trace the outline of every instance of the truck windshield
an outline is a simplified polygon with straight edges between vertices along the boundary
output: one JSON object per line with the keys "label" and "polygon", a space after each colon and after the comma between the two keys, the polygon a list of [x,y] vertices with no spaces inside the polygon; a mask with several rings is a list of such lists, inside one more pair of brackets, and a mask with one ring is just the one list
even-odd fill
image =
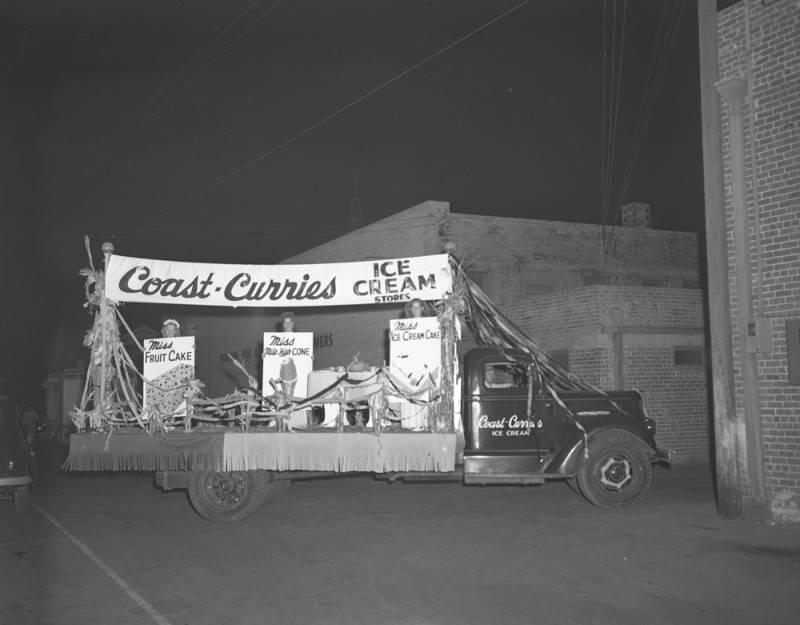
{"label": "truck windshield", "polygon": [[528,376],[525,368],[521,363],[507,362],[498,362],[494,363],[485,363],[483,374],[485,388],[514,388],[527,387],[528,383]]}

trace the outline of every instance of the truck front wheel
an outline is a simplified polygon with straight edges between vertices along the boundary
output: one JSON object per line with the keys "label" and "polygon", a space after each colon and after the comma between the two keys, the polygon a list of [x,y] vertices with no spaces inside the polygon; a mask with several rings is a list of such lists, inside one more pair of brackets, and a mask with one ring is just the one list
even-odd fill
{"label": "truck front wheel", "polygon": [[268,471],[238,471],[230,472],[196,471],[190,474],[188,491],[190,502],[199,515],[213,523],[224,523],[238,521],[250,516],[264,503],[281,495],[289,485],[279,481],[275,481]]}
{"label": "truck front wheel", "polygon": [[617,430],[600,433],[589,442],[589,458],[584,461],[577,474],[578,487],[585,498],[596,506],[609,509],[635,506],[646,494],[652,482],[653,476],[653,469],[649,459],[645,443],[631,433]]}

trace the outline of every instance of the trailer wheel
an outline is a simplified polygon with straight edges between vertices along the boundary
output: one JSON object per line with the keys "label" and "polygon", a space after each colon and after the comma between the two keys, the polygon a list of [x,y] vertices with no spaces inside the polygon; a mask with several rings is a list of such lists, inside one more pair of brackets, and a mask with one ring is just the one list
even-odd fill
{"label": "trailer wheel", "polygon": [[188,491],[190,502],[199,515],[213,523],[227,523],[241,520],[253,514],[263,503],[282,494],[288,488],[280,481],[273,481],[270,473],[265,471],[237,471],[231,472],[195,471],[190,474]]}
{"label": "trailer wheel", "polygon": [[589,444],[589,458],[584,461],[577,474],[577,481],[581,494],[590,502],[599,507],[609,509],[630,507],[638,504],[650,488],[653,477],[653,470],[648,456],[646,444],[633,434],[619,430],[600,432]]}

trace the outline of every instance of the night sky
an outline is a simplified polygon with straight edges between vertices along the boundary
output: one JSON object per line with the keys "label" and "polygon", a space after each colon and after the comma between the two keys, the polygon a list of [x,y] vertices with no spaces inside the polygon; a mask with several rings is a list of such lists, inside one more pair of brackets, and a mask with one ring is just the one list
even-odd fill
{"label": "night sky", "polygon": [[[17,0],[0,5],[0,33],[5,109],[0,234],[4,250],[3,379],[29,397],[42,381],[57,325],[63,323],[76,346],[90,321],[81,307],[82,283],[76,272],[87,263],[82,237],[90,234],[97,257],[102,240],[113,240],[119,253],[182,260],[272,263],[347,231],[356,172],[363,218],[368,223],[428,199],[448,200],[458,212],[601,223],[605,205],[611,219],[622,201],[650,202],[656,228],[703,231],[703,208],[696,3],[688,1],[535,0],[525,4],[504,0],[281,0]],[[671,19],[677,27],[624,198],[622,190],[634,147],[637,118],[654,77],[652,59]],[[613,161],[608,156],[608,126],[610,67],[621,68]],[[610,194],[603,202],[603,163],[610,163]],[[603,63],[604,9],[607,58]]]}

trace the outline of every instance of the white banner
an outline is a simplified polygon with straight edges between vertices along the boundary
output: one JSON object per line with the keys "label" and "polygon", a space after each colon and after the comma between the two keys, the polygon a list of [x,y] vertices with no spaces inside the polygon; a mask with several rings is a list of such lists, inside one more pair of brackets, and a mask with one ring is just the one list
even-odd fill
{"label": "white banner", "polygon": [[197,263],[144,259],[114,255],[109,258],[106,277],[106,296],[115,301],[222,306],[275,307],[302,307],[405,302],[415,298],[426,300],[442,299],[452,290],[451,275],[447,254],[382,260],[298,265],[240,265]]}
{"label": "white banner", "polygon": [[184,397],[187,383],[195,378],[195,336],[150,339],[144,340],[143,375],[146,381],[143,390],[143,403],[145,415],[152,410],[156,410],[163,416],[175,414],[185,415],[186,407]]}

